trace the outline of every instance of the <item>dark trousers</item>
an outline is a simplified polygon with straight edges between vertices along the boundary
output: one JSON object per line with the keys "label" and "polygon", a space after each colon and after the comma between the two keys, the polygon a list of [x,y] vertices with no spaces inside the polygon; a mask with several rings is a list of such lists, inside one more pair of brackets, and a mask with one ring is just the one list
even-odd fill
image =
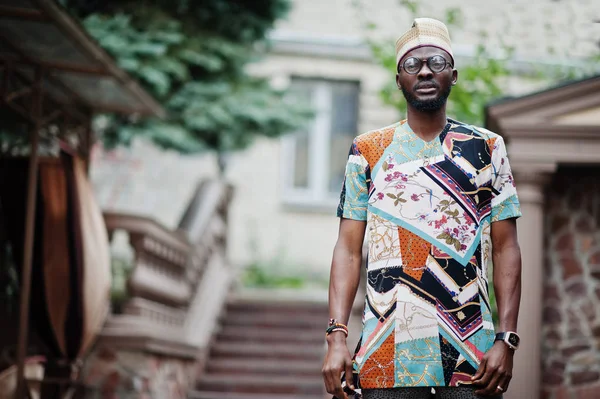
{"label": "dark trousers", "polygon": [[362,391],[363,399],[450,399],[480,399],[484,398],[489,399],[502,399],[502,395],[482,397],[475,394],[475,388],[459,387],[435,387],[435,395],[430,387],[420,387],[416,388],[406,388],[384,389],[363,389]]}

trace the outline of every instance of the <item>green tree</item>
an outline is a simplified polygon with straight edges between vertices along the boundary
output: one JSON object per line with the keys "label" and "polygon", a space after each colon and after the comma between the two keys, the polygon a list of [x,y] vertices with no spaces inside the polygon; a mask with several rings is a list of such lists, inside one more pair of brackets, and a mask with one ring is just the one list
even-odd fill
{"label": "green tree", "polygon": [[221,154],[247,147],[257,135],[276,137],[300,127],[310,114],[310,110],[287,100],[284,92],[271,87],[267,80],[246,74],[246,66],[260,57],[268,48],[267,34],[276,20],[285,16],[290,7],[289,0],[259,0],[251,2],[239,0],[129,0],[121,1],[63,0],[63,4],[81,19],[86,29],[115,59],[118,65],[140,81],[142,85],[164,105],[169,115],[163,120],[126,118],[109,114],[102,119],[103,142],[109,147],[127,144],[136,136],[147,137],[162,147],[185,153],[213,150]]}

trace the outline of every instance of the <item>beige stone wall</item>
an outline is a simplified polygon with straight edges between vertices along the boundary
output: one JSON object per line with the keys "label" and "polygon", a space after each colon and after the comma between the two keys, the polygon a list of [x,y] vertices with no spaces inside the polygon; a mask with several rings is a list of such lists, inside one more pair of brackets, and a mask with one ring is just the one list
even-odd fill
{"label": "beige stone wall", "polygon": [[[445,10],[458,9],[463,18],[450,32],[456,52],[470,52],[477,43],[482,41],[482,32],[486,32],[485,43],[491,50],[504,44],[515,48],[517,56],[526,58],[559,59],[565,56],[583,57],[598,51],[597,42],[600,38],[600,24],[594,23],[594,19],[598,19],[599,9],[596,0],[569,0],[557,1],[549,0],[527,1],[435,0],[421,0],[413,2],[418,4],[420,15],[446,20]],[[360,39],[364,34],[364,22],[374,22],[378,27],[373,34],[379,37],[395,38],[411,25],[411,17],[406,7],[402,7],[399,0],[380,0],[376,1],[358,0],[296,0],[291,15],[276,26],[280,31],[300,36],[316,38],[331,38]],[[361,4],[360,8],[356,9],[355,3]]]}
{"label": "beige stone wall", "polygon": [[547,254],[545,266],[543,325],[542,330],[543,398],[554,399],[573,397],[584,398],[600,398],[600,183],[597,176],[600,170],[596,169],[569,171],[559,171],[551,184],[545,222]]}

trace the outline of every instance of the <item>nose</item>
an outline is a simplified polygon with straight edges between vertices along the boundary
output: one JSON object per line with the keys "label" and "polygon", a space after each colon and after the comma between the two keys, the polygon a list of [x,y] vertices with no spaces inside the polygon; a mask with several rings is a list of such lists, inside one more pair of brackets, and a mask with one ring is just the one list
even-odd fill
{"label": "nose", "polygon": [[432,79],[433,75],[433,73],[429,68],[429,67],[425,61],[422,66],[417,76],[421,80],[427,80]]}

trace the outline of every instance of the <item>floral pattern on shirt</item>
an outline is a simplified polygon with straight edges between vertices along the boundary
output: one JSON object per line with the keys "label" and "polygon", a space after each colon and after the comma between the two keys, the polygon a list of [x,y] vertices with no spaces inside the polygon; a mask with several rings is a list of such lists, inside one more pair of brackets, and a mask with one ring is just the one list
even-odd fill
{"label": "floral pattern on shirt", "polygon": [[386,388],[420,386],[453,386],[467,382],[477,369],[480,359],[493,343],[494,331],[489,302],[487,272],[491,257],[491,229],[494,222],[520,216],[520,206],[503,139],[493,132],[448,119],[448,124],[436,140],[425,142],[414,133],[405,121],[356,137],[350,151],[338,212],[339,217],[367,221],[368,233],[367,292],[363,317],[363,333],[354,359],[359,385],[363,388]]}

